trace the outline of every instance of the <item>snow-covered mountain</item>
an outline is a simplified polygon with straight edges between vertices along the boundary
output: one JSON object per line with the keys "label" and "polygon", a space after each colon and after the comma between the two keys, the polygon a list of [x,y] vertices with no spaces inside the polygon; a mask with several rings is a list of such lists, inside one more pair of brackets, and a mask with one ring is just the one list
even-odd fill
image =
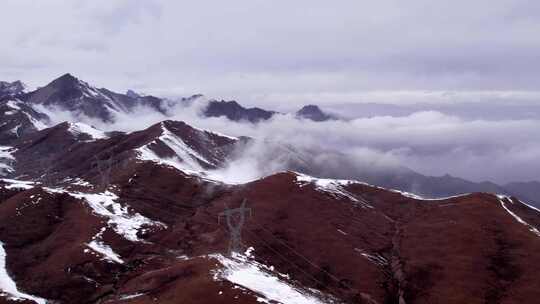
{"label": "snow-covered mountain", "polygon": [[137,106],[147,106],[159,111],[163,111],[161,108],[162,99],[151,96],[138,96],[116,93],[106,89],[94,87],[87,83],[69,74],[65,74],[43,87],[28,93],[23,99],[30,104],[36,104],[48,107],[56,107],[62,110],[68,111],[77,116],[85,116],[91,118],[96,118],[109,123],[115,119],[115,113],[122,112],[128,112]]}
{"label": "snow-covered mountain", "polygon": [[[0,145],[9,146],[20,138],[53,125],[47,115],[41,112],[44,107],[49,107],[47,113],[52,113],[56,110],[69,111],[77,120],[72,122],[100,120],[105,122],[127,117],[133,110],[143,107],[151,111],[155,111],[166,117],[173,108],[190,106],[198,102],[205,102],[203,96],[198,94],[189,97],[171,100],[136,93],[131,91],[123,95],[104,88],[97,88],[69,74],[65,74],[47,85],[32,92],[25,92],[24,87],[20,81],[10,83],[4,82],[4,87],[17,88],[10,91],[15,93],[0,99]],[[476,183],[450,176],[433,177],[421,175],[407,168],[398,168],[382,172],[371,168],[358,168],[346,164],[348,158],[339,156],[336,151],[333,166],[312,162],[310,152],[300,151],[271,143],[262,155],[270,156],[268,163],[281,162],[280,168],[299,171],[323,177],[346,178],[363,180],[386,187],[415,193],[428,197],[448,196],[476,191],[506,193],[521,196],[531,203],[540,205],[540,199],[532,198],[529,191],[523,187],[507,187],[488,182]],[[208,117],[224,117],[231,120],[249,123],[261,123],[280,113],[257,108],[246,108],[234,101],[212,101],[207,102],[206,108],[202,109],[201,115]],[[315,105],[309,105],[298,111],[296,116],[300,119],[323,121],[334,118]],[[156,157],[147,153],[145,157]],[[191,166],[199,163],[196,159]],[[266,170],[268,174],[276,171]]]}
{"label": "snow-covered mountain", "polygon": [[43,129],[47,127],[48,117],[44,114],[37,111],[27,104],[16,98],[6,98],[0,101],[0,143],[4,145],[9,143],[24,136]]}
{"label": "snow-covered mountain", "polygon": [[[54,125],[39,109],[44,106],[70,111],[76,116],[85,116],[105,121],[115,119],[117,113],[127,113],[140,106],[164,112],[175,103],[198,103],[199,95],[173,101],[134,93],[120,94],[96,88],[68,74],[35,91],[18,93],[0,98],[0,303],[240,303],[533,303],[540,295],[540,256],[532,253],[540,251],[540,210],[532,206],[535,183],[511,183],[511,191],[493,183],[475,183],[449,176],[429,177],[401,167],[389,172],[351,166],[339,151],[326,153],[323,162],[310,152],[291,146],[252,138],[227,136],[227,130],[204,130],[179,121],[165,120],[137,132],[104,131],[81,121],[69,121]],[[225,116],[229,119],[263,123],[268,112],[253,111],[235,103],[217,102],[220,109],[207,116]],[[262,176],[241,179],[254,165],[266,168]],[[519,191],[528,195],[523,200]]]}
{"label": "snow-covered mountain", "polygon": [[[173,100],[149,95],[144,95],[128,90],[125,94],[119,93],[103,88],[98,88],[68,73],[61,76],[48,84],[33,91],[27,92],[26,86],[20,81],[10,82],[0,82],[0,97],[15,97],[31,105],[39,105],[47,107],[51,107],[70,112],[74,117],[96,119],[106,122],[113,122],[119,113],[127,114],[140,107],[144,107],[165,115],[173,107],[178,106],[178,103],[185,106],[202,99],[203,95],[199,94]],[[245,107],[235,101],[209,100],[200,114],[205,117],[224,117],[233,121],[255,123],[265,121],[280,113],[255,107],[251,108]],[[335,119],[335,117],[323,112],[317,105],[308,105],[296,112],[296,117],[303,119],[308,119],[316,121]]]}

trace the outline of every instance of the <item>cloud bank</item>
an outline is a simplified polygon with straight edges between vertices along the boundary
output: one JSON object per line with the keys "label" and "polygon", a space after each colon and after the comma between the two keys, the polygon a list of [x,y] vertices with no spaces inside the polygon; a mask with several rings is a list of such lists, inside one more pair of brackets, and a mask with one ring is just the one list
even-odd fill
{"label": "cloud bank", "polygon": [[[476,181],[489,180],[502,183],[512,181],[540,180],[540,138],[536,134],[540,127],[540,120],[528,119],[485,120],[481,119],[469,120],[435,111],[416,112],[406,116],[378,116],[348,120],[317,122],[296,119],[290,114],[278,115],[268,121],[257,124],[230,121],[224,118],[202,118],[200,112],[207,105],[205,101],[199,100],[190,106],[178,105],[170,109],[170,113],[166,116],[149,109],[140,108],[129,114],[118,114],[116,123],[108,124],[83,117],[72,117],[61,111],[48,112],[56,123],[65,120],[81,120],[105,130],[120,130],[128,132],[143,129],[153,124],[166,119],[183,121],[196,127],[217,131],[234,136],[249,136],[258,140],[244,149],[222,174],[246,180],[282,170],[292,161],[300,166],[305,165],[303,154],[318,165],[332,168],[333,172],[340,170],[370,170],[383,169],[396,170],[403,166],[424,174],[438,176],[448,174]],[[348,168],[339,168],[346,162]]]}

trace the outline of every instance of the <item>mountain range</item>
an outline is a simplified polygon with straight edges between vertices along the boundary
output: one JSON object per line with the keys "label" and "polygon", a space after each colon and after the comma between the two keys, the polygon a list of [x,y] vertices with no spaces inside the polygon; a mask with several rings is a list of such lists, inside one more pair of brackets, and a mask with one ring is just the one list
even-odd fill
{"label": "mountain range", "polygon": [[[40,109],[46,108],[67,111],[75,117],[97,119],[104,122],[113,122],[120,113],[128,114],[141,107],[162,114],[166,117],[171,107],[178,104],[189,105],[198,102],[204,103],[202,94],[198,94],[175,100],[146,95],[140,95],[130,90],[125,94],[117,93],[104,88],[96,88],[70,74],[65,74],[43,87],[27,92],[26,87],[21,81],[1,82],[0,89],[0,145],[9,146],[12,140],[52,125],[49,119]],[[318,164],[313,161],[314,156],[308,152],[287,148],[278,148],[272,160],[278,159],[284,169],[296,170],[321,177],[363,180],[370,183],[417,194],[429,198],[444,197],[473,192],[503,193],[517,196],[534,205],[540,206],[540,189],[537,182],[513,182],[501,185],[488,181],[479,183],[448,175],[440,176],[425,176],[405,167],[382,171],[369,167],[343,170],[351,167],[346,157],[335,152],[335,161],[341,165],[332,167]],[[251,123],[261,123],[283,113],[257,108],[247,108],[234,101],[208,100],[200,114],[203,117],[223,117],[232,121]],[[323,111],[317,105],[306,105],[293,115],[298,118],[319,122],[340,119]]]}
{"label": "mountain range", "polygon": [[[540,251],[540,210],[531,204],[538,196],[538,182],[514,183],[502,186],[492,183],[475,183],[450,176],[428,177],[403,167],[390,172],[367,168],[344,171],[316,161],[309,151],[269,142],[264,161],[278,159],[288,169],[246,182],[231,182],[223,170],[251,145],[258,144],[256,138],[227,136],[225,130],[201,130],[181,121],[165,120],[135,132],[103,131],[80,121],[67,121],[55,125],[41,108],[58,109],[107,122],[140,106],[165,115],[172,103],[196,103],[202,96],[196,95],[175,101],[130,92],[123,94],[95,88],[68,74],[30,93],[7,84],[0,96],[0,168],[4,177],[0,181],[0,303],[375,303],[534,303],[540,295],[540,255],[534,253]],[[281,113],[244,107],[235,102],[210,101],[202,114],[207,117],[219,116],[256,124]],[[293,115],[316,122],[321,118],[338,119],[310,107]],[[346,163],[346,157],[337,151],[334,158]],[[242,168],[232,168],[232,174],[241,175]]]}
{"label": "mountain range", "polygon": [[[128,113],[137,107],[146,107],[161,113],[165,114],[172,101],[167,99],[148,95],[140,95],[129,89],[125,94],[117,93],[107,89],[94,87],[70,74],[65,74],[46,85],[30,92],[26,92],[26,87],[21,81],[9,82],[0,82],[0,99],[15,98],[31,105],[40,105],[48,107],[57,107],[62,110],[68,111],[80,116],[84,116],[101,120],[105,122],[113,122],[116,113]],[[235,121],[246,121],[254,123],[269,119],[278,112],[255,108],[246,108],[234,101],[224,101],[210,100],[202,114],[207,117],[223,117]],[[303,108],[296,113],[298,117],[320,121],[334,119],[331,115],[325,113],[316,106],[312,105]],[[197,94],[187,98],[181,98],[180,102],[189,103],[204,96]]]}

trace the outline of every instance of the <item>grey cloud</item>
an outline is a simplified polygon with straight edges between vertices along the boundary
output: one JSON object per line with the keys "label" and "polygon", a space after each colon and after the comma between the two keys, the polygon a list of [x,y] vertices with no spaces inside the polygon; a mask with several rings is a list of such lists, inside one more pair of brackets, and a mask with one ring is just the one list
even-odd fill
{"label": "grey cloud", "polygon": [[[64,72],[72,72],[93,83],[122,91],[141,83],[151,94],[152,88],[185,88],[186,92],[230,97],[251,102],[256,96],[268,94],[312,94],[368,90],[537,90],[540,77],[538,57],[540,42],[535,36],[540,25],[536,3],[529,1],[453,1],[448,3],[418,0],[405,2],[388,0],[368,3],[353,1],[330,3],[324,1],[238,1],[223,3],[207,1],[189,2],[158,0],[154,1],[73,1],[58,0],[41,3],[8,0],[0,16],[10,26],[0,29],[3,42],[1,53],[26,59],[30,53],[39,54],[46,68],[31,74],[20,68],[17,77],[36,85]],[[124,77],[125,73],[136,74],[138,79]]]}
{"label": "grey cloud", "polygon": [[[275,159],[277,148],[290,147],[309,154],[318,164],[327,166],[333,172],[340,170],[372,170],[407,167],[427,175],[443,175],[448,174],[477,181],[490,180],[498,182],[521,180],[539,180],[540,139],[535,135],[540,128],[540,120],[526,119],[485,120],[481,119],[468,120],[434,111],[417,112],[403,117],[381,116],[343,121],[314,122],[297,120],[291,115],[280,115],[267,122],[255,125],[232,122],[222,118],[201,118],[199,114],[206,103],[199,100],[191,108],[179,106],[171,111],[171,115],[166,117],[147,109],[140,109],[131,115],[119,115],[117,124],[109,125],[83,118],[89,123],[104,129],[132,131],[141,129],[165,119],[181,120],[198,127],[217,131],[234,136],[250,136],[257,139],[257,143],[244,152],[227,168],[219,172],[222,176],[239,179],[257,177],[284,169],[286,162],[283,158],[294,154],[287,153],[282,157]],[[57,122],[70,118],[60,112],[52,113]]]}

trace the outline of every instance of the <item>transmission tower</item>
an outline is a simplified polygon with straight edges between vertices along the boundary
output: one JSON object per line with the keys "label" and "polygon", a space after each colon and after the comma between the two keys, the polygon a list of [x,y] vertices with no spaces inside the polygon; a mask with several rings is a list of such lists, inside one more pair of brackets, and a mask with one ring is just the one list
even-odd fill
{"label": "transmission tower", "polygon": [[245,222],[245,216],[247,212],[251,217],[251,208],[246,208],[247,199],[243,199],[240,207],[232,209],[228,208],[227,204],[225,204],[226,210],[222,212],[218,215],[218,221],[223,216],[225,217],[229,232],[230,236],[229,245],[229,254],[236,252],[242,252],[243,246],[241,236],[242,229]]}
{"label": "transmission tower", "polygon": [[111,154],[105,153],[109,155],[106,159],[102,160],[98,159],[97,155],[94,157],[95,159],[94,163],[96,166],[98,170],[100,177],[100,189],[102,190],[106,190],[110,182],[110,175],[112,168],[112,152]]}
{"label": "transmission tower", "polygon": [[53,180],[51,176],[52,172],[52,163],[51,158],[52,157],[48,156],[47,157],[43,157],[39,162],[39,170],[42,170],[42,173],[40,177],[42,185],[45,186],[51,186]]}

